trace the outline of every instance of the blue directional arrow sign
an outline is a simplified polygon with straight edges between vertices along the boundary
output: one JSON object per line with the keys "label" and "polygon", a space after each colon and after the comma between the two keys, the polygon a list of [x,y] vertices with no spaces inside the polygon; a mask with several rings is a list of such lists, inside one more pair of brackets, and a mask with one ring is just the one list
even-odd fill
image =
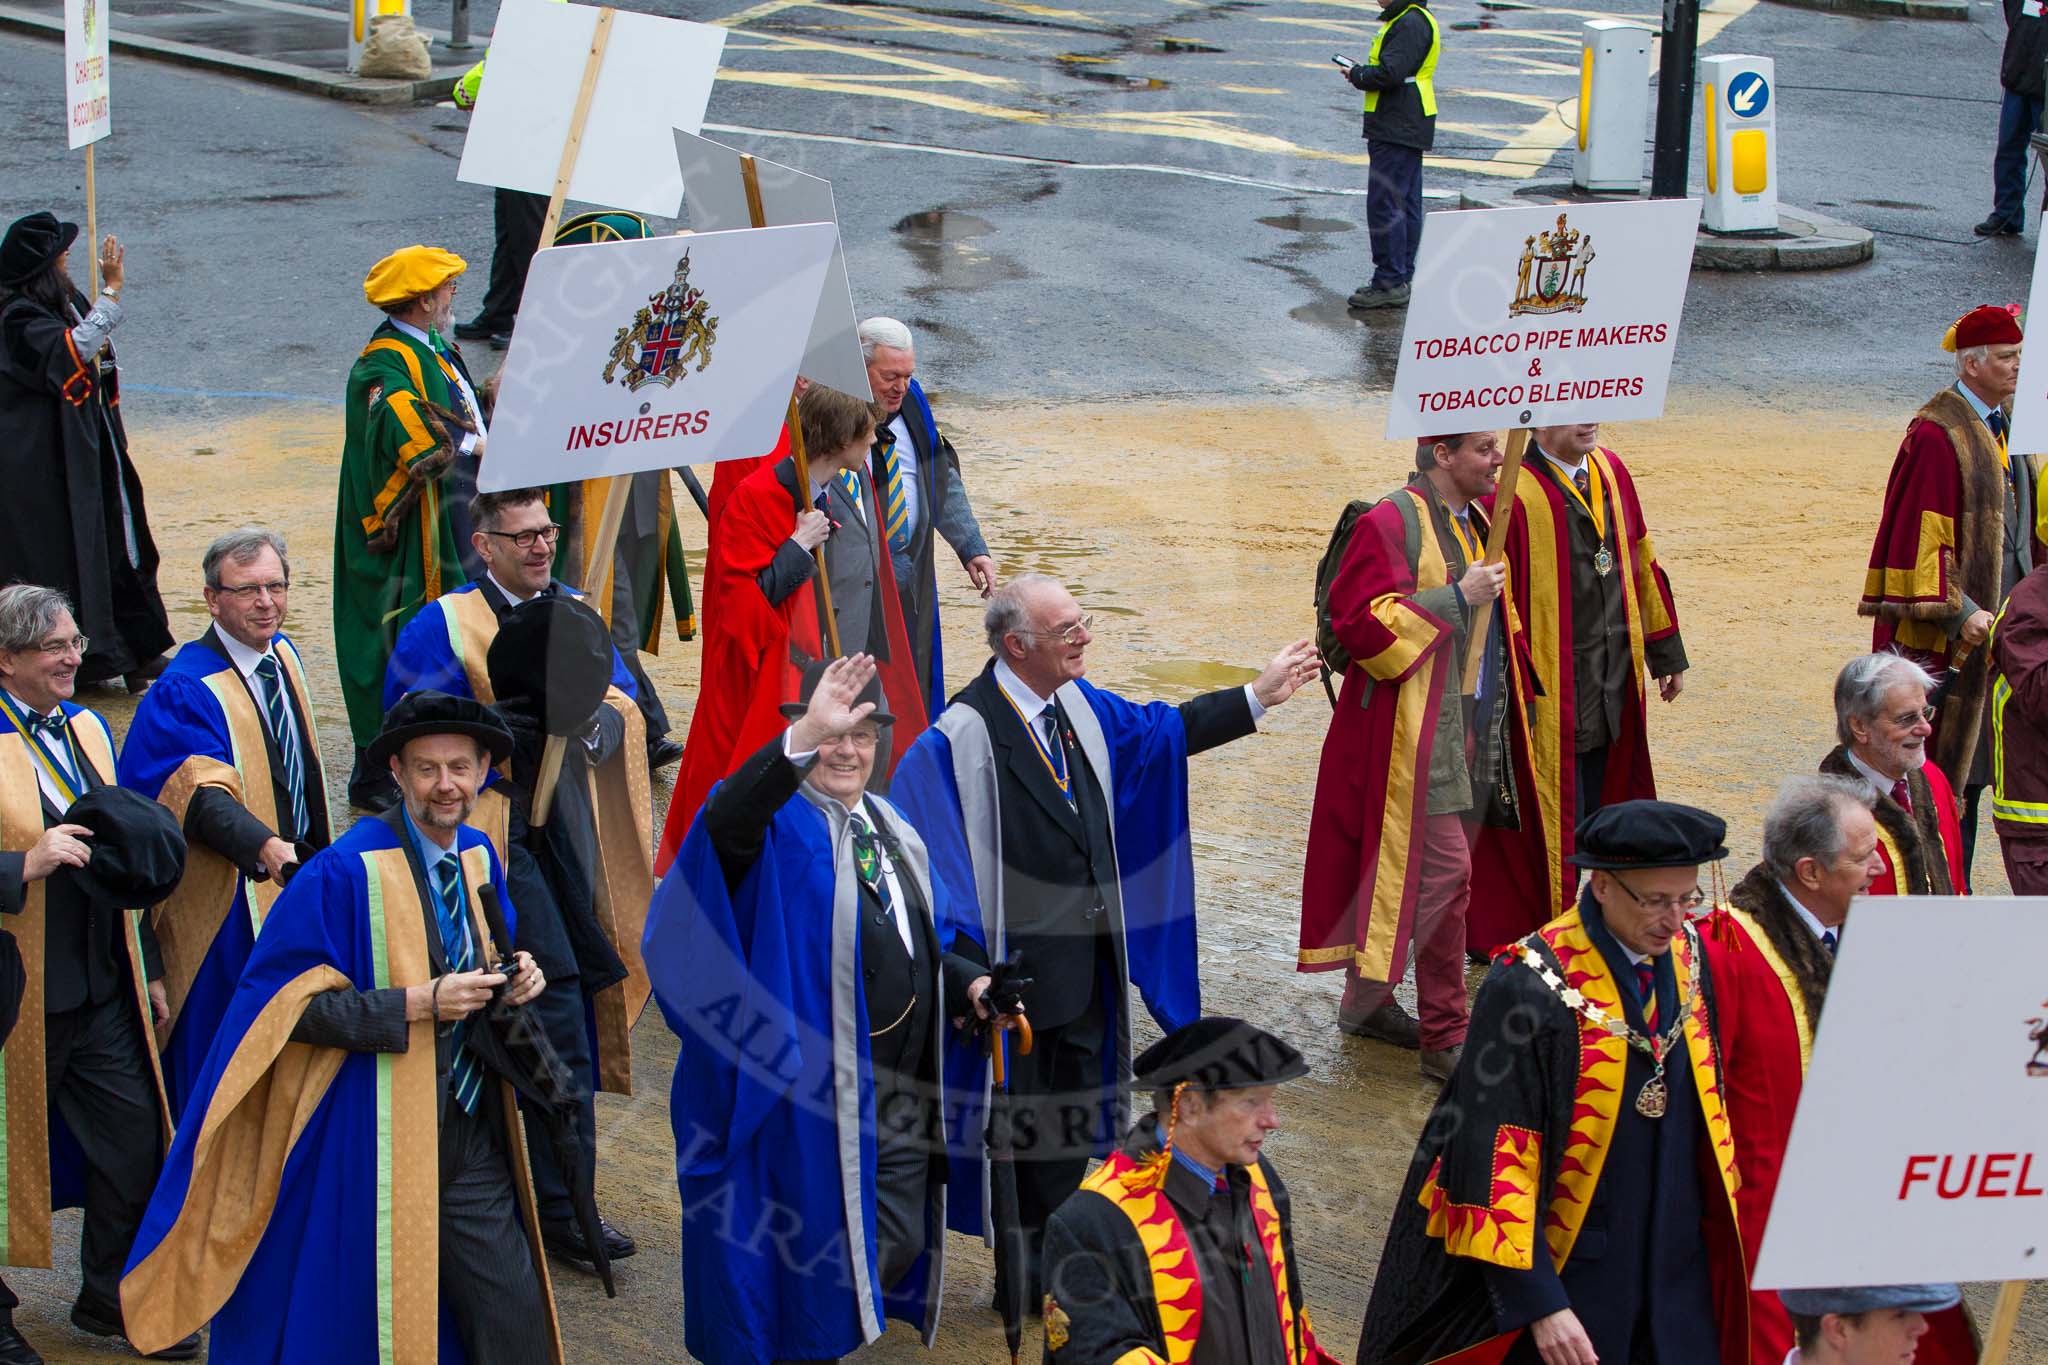
{"label": "blue directional arrow sign", "polygon": [[1740,74],[1728,83],[1726,92],[1728,105],[1732,113],[1741,118],[1755,118],[1761,116],[1767,108],[1770,100],[1770,86],[1761,72],[1750,71]]}

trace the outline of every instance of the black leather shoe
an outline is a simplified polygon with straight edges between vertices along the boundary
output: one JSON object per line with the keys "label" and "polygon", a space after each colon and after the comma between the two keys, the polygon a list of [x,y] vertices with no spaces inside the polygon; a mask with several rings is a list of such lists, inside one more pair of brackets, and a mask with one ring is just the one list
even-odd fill
{"label": "black leather shoe", "polygon": [[629,1236],[613,1226],[600,1215],[600,1228],[609,1257],[614,1262],[631,1257],[637,1252],[637,1243]]}
{"label": "black leather shoe", "polygon": [[43,1357],[30,1345],[9,1320],[0,1324],[0,1365],[45,1365]]}
{"label": "black leather shoe", "polygon": [[2023,223],[2005,220],[1994,215],[1974,226],[1973,231],[1976,235],[1986,237],[2002,235],[2021,235],[2023,228]]}
{"label": "black leather shoe", "polygon": [[[594,1261],[580,1226],[573,1225],[543,1225],[542,1232],[544,1246],[549,1255],[587,1271],[594,1269]],[[630,1237],[614,1228],[601,1217],[599,1221],[609,1258],[614,1262],[625,1259],[637,1253],[637,1244]]]}
{"label": "black leather shoe", "polygon": [[649,770],[654,771],[674,763],[684,754],[684,745],[680,742],[664,736],[648,744],[647,758]]}
{"label": "black leather shoe", "polygon": [[[118,1310],[109,1311],[87,1304],[81,1300],[73,1305],[71,1319],[75,1327],[93,1336],[120,1339],[134,1351],[133,1343],[127,1343]],[[165,1349],[143,1356],[148,1359],[169,1360],[190,1360],[198,1358],[201,1348],[200,1336],[194,1333]]]}
{"label": "black leather shoe", "polygon": [[1349,1035],[1382,1041],[1407,1050],[1419,1050],[1420,1024],[1396,1002],[1391,1000],[1364,1016],[1347,1015],[1340,1007],[1338,1022],[1340,1029]]}
{"label": "black leather shoe", "polygon": [[453,330],[456,337],[462,340],[482,340],[491,337],[498,329],[494,324],[482,318],[457,322]]}

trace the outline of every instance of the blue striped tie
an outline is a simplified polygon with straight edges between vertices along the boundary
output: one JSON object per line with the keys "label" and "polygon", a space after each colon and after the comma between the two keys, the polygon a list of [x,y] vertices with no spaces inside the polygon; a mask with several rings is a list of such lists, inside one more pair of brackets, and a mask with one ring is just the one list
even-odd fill
{"label": "blue striped tie", "polygon": [[[464,905],[458,860],[452,854],[442,858],[435,864],[432,872],[437,902],[437,918],[450,973],[468,972],[475,967],[472,943],[463,911]],[[465,1043],[468,1020],[463,1020],[453,1030],[454,1051],[450,1077],[451,1093],[466,1114],[474,1114],[482,1083],[480,1068]]]}
{"label": "blue striped tie", "polygon": [[268,725],[283,761],[285,781],[292,803],[292,824],[283,833],[288,842],[304,839],[310,826],[306,797],[303,759],[299,738],[285,695],[283,680],[276,656],[265,655],[257,664],[256,673],[263,683],[264,702]]}
{"label": "blue striped tie", "polygon": [[882,465],[880,497],[885,509],[883,520],[892,554],[904,555],[908,553],[910,541],[908,526],[907,502],[900,459],[893,432],[885,428],[878,433]]}

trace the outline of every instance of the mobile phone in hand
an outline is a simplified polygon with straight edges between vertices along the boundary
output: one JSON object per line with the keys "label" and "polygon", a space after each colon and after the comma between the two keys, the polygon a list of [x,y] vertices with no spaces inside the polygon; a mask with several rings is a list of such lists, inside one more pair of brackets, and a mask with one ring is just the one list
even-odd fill
{"label": "mobile phone in hand", "polygon": [[1354,61],[1340,54],[1334,54],[1331,59],[1336,64],[1340,67],[1347,70],[1356,65]]}

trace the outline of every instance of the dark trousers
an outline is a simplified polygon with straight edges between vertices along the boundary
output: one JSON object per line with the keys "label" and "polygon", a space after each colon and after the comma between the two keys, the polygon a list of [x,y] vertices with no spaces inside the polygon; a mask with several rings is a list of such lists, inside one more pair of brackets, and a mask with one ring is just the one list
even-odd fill
{"label": "dark trousers", "polygon": [[495,191],[494,210],[495,241],[488,285],[477,320],[505,333],[511,330],[520,304],[531,259],[539,247],[541,230],[545,220],[548,196],[501,188]]}
{"label": "dark trousers", "polygon": [[[666,736],[671,727],[666,711],[652,680],[647,674],[639,657],[641,648],[640,613],[632,579],[628,571],[626,548],[622,542],[615,556],[612,604],[612,636],[614,644],[635,684],[636,704],[642,714],[649,743]],[[665,584],[656,581],[651,590],[657,593],[665,590]]]}
{"label": "dark trousers", "polygon": [[1576,755],[1575,824],[1603,806],[1604,780],[1611,746],[1603,745],[1597,748],[1581,752]]}
{"label": "dark trousers", "polygon": [[441,1300],[452,1319],[472,1365],[546,1365],[546,1310],[514,1189],[495,1084],[487,1083],[474,1115],[466,1115],[450,1098],[443,1113],[440,1140],[439,1284]]}
{"label": "dark trousers", "polygon": [[930,1102],[913,1080],[903,1081],[895,1072],[878,1067],[875,1076],[877,1147],[875,1232],[879,1279],[885,1291],[894,1289],[924,1252],[927,1238],[927,1187],[937,1127]]}
{"label": "dark trousers", "polygon": [[[576,1125],[582,1142],[578,1160],[585,1181],[595,1182],[595,1109],[591,1081],[593,1065],[585,1022],[585,1003],[579,977],[558,978],[550,974],[545,991],[526,1007],[539,1016],[542,1026],[571,1076],[584,1088]],[[543,1225],[564,1228],[575,1227],[575,1216],[570,1194],[569,1172],[543,1118],[533,1106],[522,1100],[521,1104],[538,1214]]]}
{"label": "dark trousers", "polygon": [[1371,286],[1391,288],[1411,281],[1423,223],[1422,177],[1423,153],[1419,148],[1368,139],[1367,148],[1370,161],[1366,209],[1374,265]]}
{"label": "dark trousers", "polygon": [[1992,216],[2007,223],[2023,227],[2026,214],[2025,194],[2030,158],[2029,136],[2040,127],[2043,114],[2043,100],[2006,90],[2003,94],[1994,164],[1994,203]]}
{"label": "dark trousers", "polygon": [[1103,1075],[1106,1023],[1099,991],[1082,1015],[1069,1024],[1037,1031],[1031,1054],[1009,1056],[1018,1205],[1032,1279],[1024,1302],[1035,1305],[1042,1295],[1039,1282],[1045,1221],[1079,1188],[1103,1125]]}
{"label": "dark trousers", "polygon": [[[160,1111],[132,1002],[120,995],[106,1002],[46,1016],[47,1100],[77,1139],[85,1160],[80,1302],[103,1318],[119,1321],[119,1280],[153,1190],[162,1160]],[[11,1312],[20,1300],[0,1281],[0,1310]]]}
{"label": "dark trousers", "polygon": [[[1959,819],[1961,840],[1961,866],[1959,873],[1964,882],[1974,887],[1974,857],[1978,839],[1981,800],[1988,784],[1980,784],[1965,786]],[[2025,894],[2015,889],[2014,894]]]}
{"label": "dark trousers", "polygon": [[2003,845],[2003,858],[2012,894],[2016,896],[2048,896],[2048,843],[2005,841]]}

